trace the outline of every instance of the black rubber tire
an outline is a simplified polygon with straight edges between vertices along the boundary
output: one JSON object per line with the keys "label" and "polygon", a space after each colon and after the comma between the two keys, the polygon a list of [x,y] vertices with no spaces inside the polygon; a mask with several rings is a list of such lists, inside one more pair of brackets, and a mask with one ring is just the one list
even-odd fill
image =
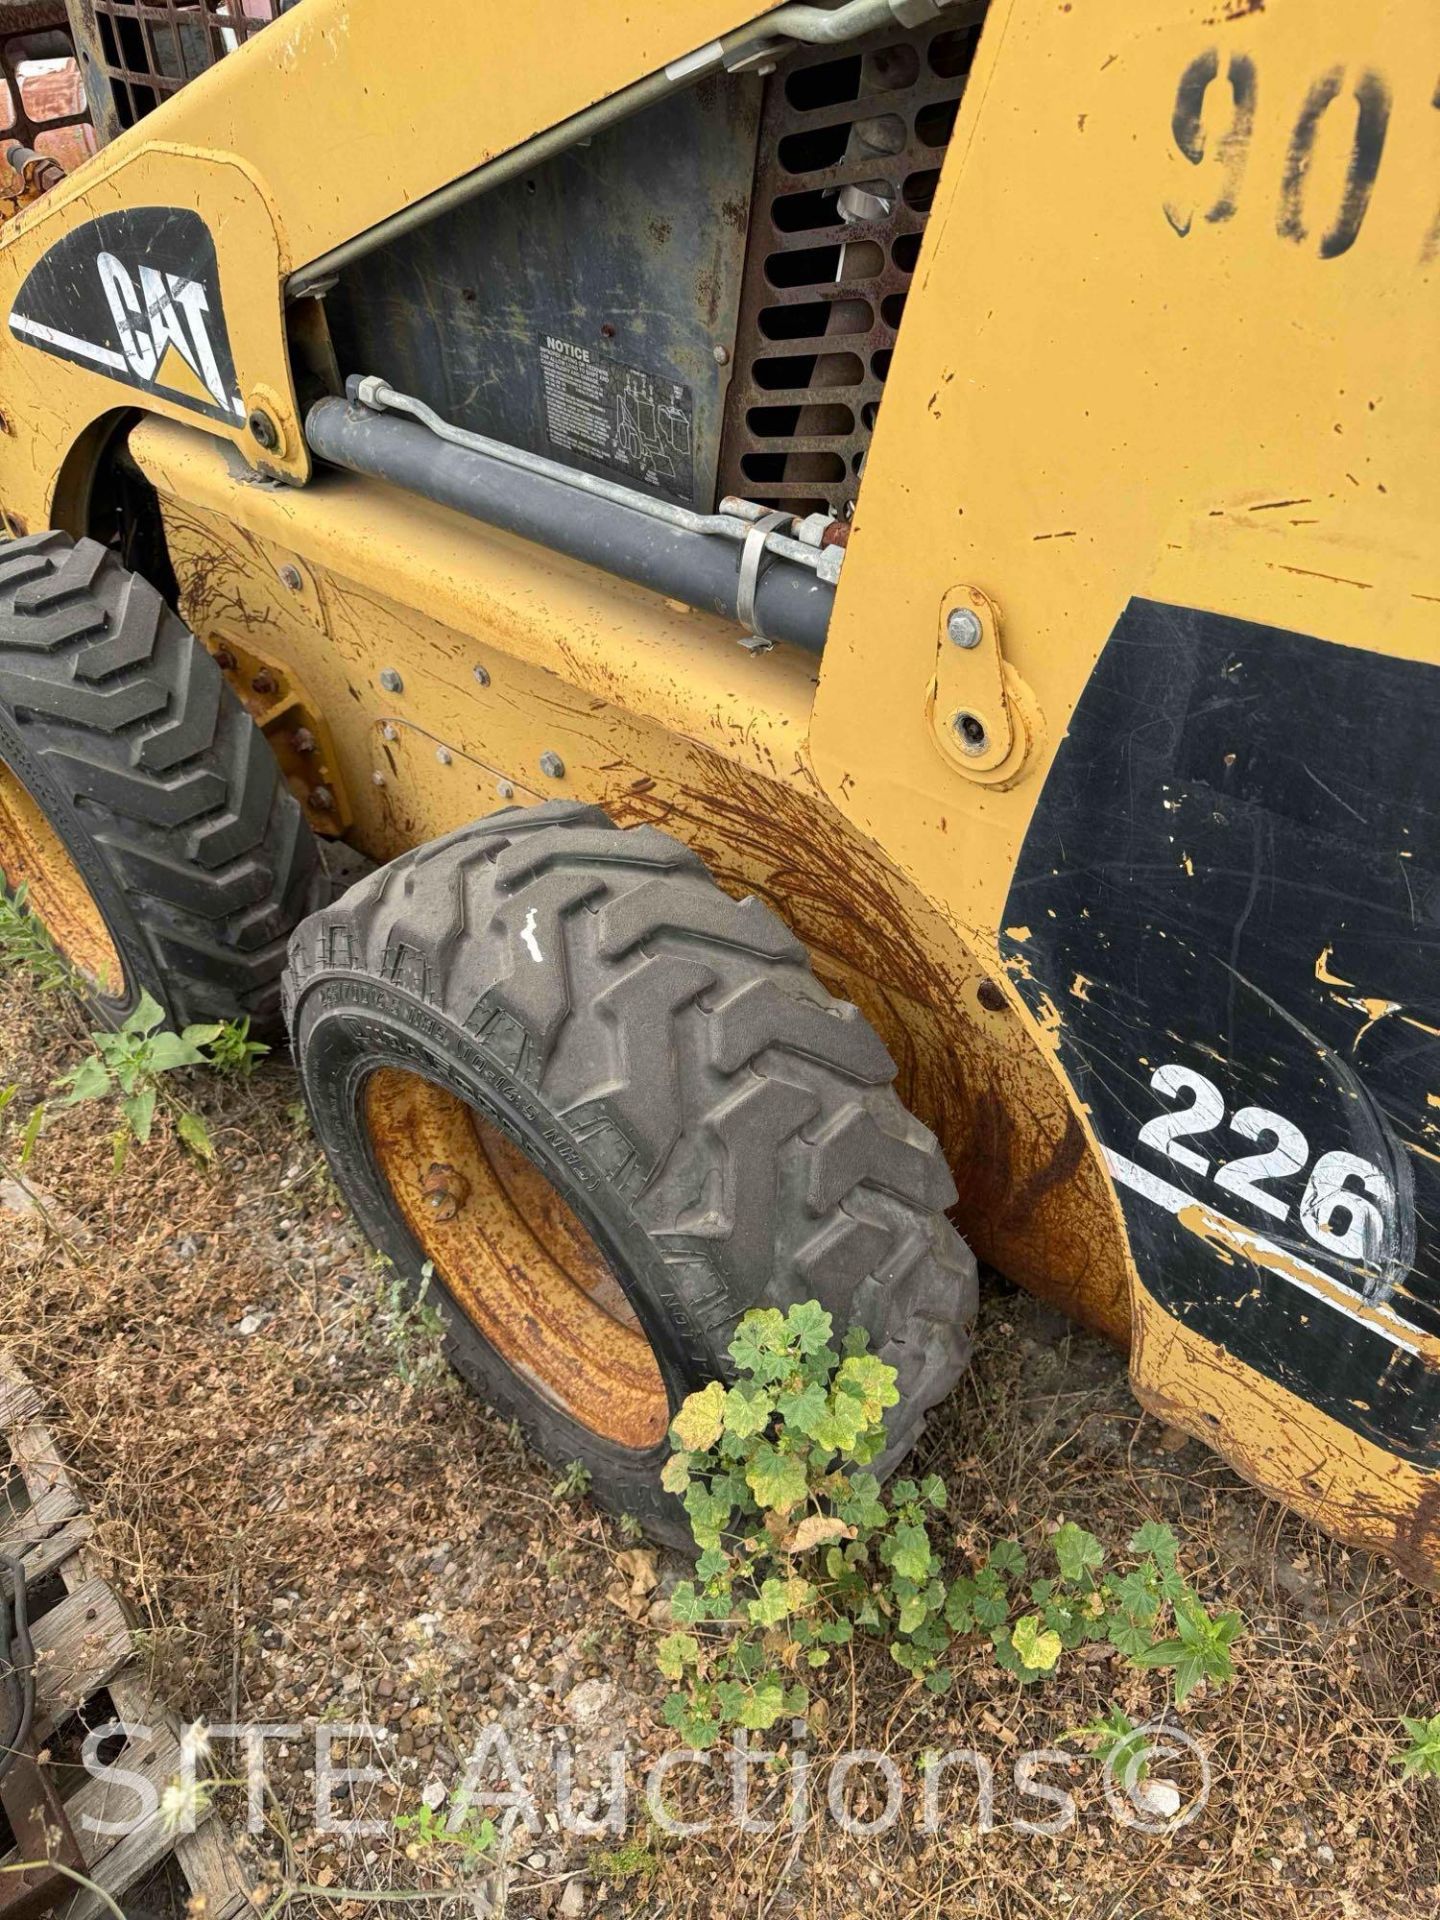
{"label": "black rubber tire", "polygon": [[[762,903],[727,897],[691,850],[650,826],[619,831],[597,808],[554,803],[505,811],[395,860],[297,930],[285,985],[292,1040],[311,1115],[337,1180],[372,1239],[417,1289],[424,1259],[370,1150],[361,1091],[373,1068],[400,1065],[460,1094],[539,1163],[600,1243],[648,1335],[675,1405],[688,1390],[731,1371],[726,1345],[746,1309],[818,1298],[834,1313],[837,1332],[858,1323],[900,1379],[883,1471],[913,1445],[928,1409],[952,1387],[967,1361],[976,1301],[975,1261],[944,1215],[956,1192],[934,1137],[900,1105],[887,1050],[857,1009],[832,999],[813,976],[803,947]],[[600,1440],[517,1373],[442,1294],[439,1299],[458,1370],[552,1462],[582,1461],[598,1498],[666,1539],[688,1540],[683,1512],[657,1485],[666,1445],[641,1454]]]}
{"label": "black rubber tire", "polygon": [[28,790],[73,858],[102,913],[126,971],[123,992],[92,1000],[99,1017],[115,1025],[147,989],[175,1026],[247,1015],[257,1036],[280,1028],[280,977],[291,930],[328,897],[318,845],[262,734],[247,715],[211,657],[151,585],[95,541],[51,531],[0,545],[0,758]]}

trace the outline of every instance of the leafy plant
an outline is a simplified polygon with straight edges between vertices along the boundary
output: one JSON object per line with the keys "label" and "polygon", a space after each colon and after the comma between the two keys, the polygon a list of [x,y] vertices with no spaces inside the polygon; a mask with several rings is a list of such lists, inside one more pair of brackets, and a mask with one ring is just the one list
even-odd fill
{"label": "leafy plant", "polygon": [[638,1876],[648,1879],[658,1872],[660,1861],[653,1848],[638,1841],[628,1841],[616,1849],[598,1852],[594,1857],[594,1863],[599,1872],[619,1885]]}
{"label": "leafy plant", "polygon": [[1427,1776],[1440,1779],[1440,1713],[1428,1718],[1403,1717],[1403,1724],[1412,1744],[1395,1760],[1402,1770],[1402,1779]]}
{"label": "leafy plant", "polygon": [[557,1498],[568,1501],[582,1498],[589,1492],[593,1477],[590,1471],[582,1462],[575,1460],[566,1465],[552,1491]]}
{"label": "leafy plant", "polygon": [[0,883],[0,969],[26,972],[32,984],[42,991],[74,990],[77,984],[75,975],[68,962],[56,947],[47,930],[28,904],[28,888],[23,884],[11,894]]}
{"label": "leafy plant", "polygon": [[393,1824],[397,1832],[411,1836],[405,1849],[413,1858],[422,1852],[458,1852],[467,1863],[475,1862],[491,1853],[495,1846],[497,1831],[492,1819],[478,1815],[473,1808],[468,1808],[462,1821],[452,1827],[441,1809],[422,1805],[412,1813],[395,1816]]}
{"label": "leafy plant", "polygon": [[381,1286],[381,1331],[394,1356],[396,1374],[405,1385],[427,1387],[446,1375],[446,1364],[442,1346],[445,1330],[441,1314],[425,1294],[434,1271],[432,1262],[426,1261],[421,1270],[422,1287],[415,1292],[383,1255],[378,1262],[385,1276]]}
{"label": "leafy plant", "polygon": [[250,1078],[259,1060],[271,1051],[267,1044],[249,1038],[251,1019],[247,1016],[237,1021],[221,1021],[214,1038],[207,1045],[208,1062],[218,1072],[245,1080]]}
{"label": "leafy plant", "polygon": [[1108,1640],[1134,1666],[1174,1669],[1174,1698],[1181,1701],[1203,1678],[1219,1682],[1233,1676],[1229,1647],[1242,1628],[1237,1613],[1212,1619],[1178,1569],[1178,1545],[1170,1529],[1151,1522],[1129,1542],[1136,1563],[1125,1572],[1105,1569],[1106,1551],[1097,1537],[1067,1522],[1050,1539],[1056,1574],[1029,1580],[1027,1557],[1017,1541],[1000,1539],[972,1569],[948,1582],[930,1527],[947,1503],[940,1478],[899,1479],[883,1490],[868,1466],[885,1448],[884,1411],[898,1401],[894,1370],[866,1351],[866,1335],[855,1329],[836,1351],[830,1315],[815,1302],[747,1313],[730,1345],[737,1383],[713,1382],[685,1400],[675,1418],[662,1483],[682,1499],[699,1553],[694,1579],[677,1585],[670,1604],[677,1628],[656,1647],[659,1669],[674,1683],[663,1717],[697,1748],[711,1746],[730,1725],[761,1730],[810,1706],[805,1676],[823,1668],[858,1632],[882,1639],[896,1662],[938,1694],[953,1680],[944,1662],[956,1636],[989,1641],[1000,1664],[1027,1684],[1054,1672],[1066,1651]]}
{"label": "leafy plant", "polygon": [[671,1428],[673,1454],[661,1474],[665,1487],[682,1497],[700,1553],[695,1580],[679,1583],[670,1602],[675,1620],[704,1634],[676,1631],[661,1641],[656,1653],[662,1672],[678,1684],[665,1703],[665,1719],[697,1747],[711,1746],[728,1724],[760,1730],[809,1706],[809,1690],[797,1673],[822,1669],[859,1628],[884,1639],[897,1662],[939,1689],[949,1682],[937,1665],[949,1639],[941,1615],[946,1595],[925,1517],[946,1505],[941,1480],[898,1481],[886,1497],[867,1466],[885,1446],[884,1410],[898,1401],[894,1369],[867,1352],[864,1331],[851,1331],[839,1352],[831,1345],[832,1317],[814,1301],[745,1315],[729,1347],[740,1380],[729,1389],[717,1381],[685,1400]]}
{"label": "leafy plant", "polygon": [[[1016,1542],[1000,1541],[973,1575],[955,1579],[944,1608],[947,1624],[957,1632],[988,1631],[999,1664],[1027,1684],[1053,1673],[1063,1654],[1091,1642],[1109,1641],[1133,1666],[1174,1670],[1173,1693],[1178,1705],[1202,1679],[1223,1683],[1234,1676],[1229,1647],[1242,1629],[1240,1615],[1227,1612],[1213,1620],[1178,1568],[1178,1544],[1172,1531],[1161,1523],[1146,1523],[1128,1543],[1137,1563],[1126,1572],[1105,1571],[1106,1550],[1096,1536],[1068,1521],[1049,1540],[1058,1575],[1031,1580],[1026,1596],[1030,1608],[1012,1619],[1019,1602],[1009,1583],[1023,1581],[1027,1560]],[[1166,1634],[1167,1616],[1176,1631]]]}
{"label": "leafy plant", "polygon": [[1130,1786],[1144,1782],[1148,1776],[1150,1747],[1148,1730],[1133,1723],[1118,1705],[1112,1705],[1110,1713],[1058,1736],[1063,1740],[1088,1738],[1095,1757],[1108,1766],[1113,1776]]}
{"label": "leafy plant", "polygon": [[145,1145],[150,1139],[157,1103],[163,1094],[176,1116],[176,1131],[183,1144],[202,1159],[214,1159],[214,1149],[204,1120],[163,1088],[161,1077],[184,1067],[212,1064],[208,1051],[224,1030],[222,1023],[188,1026],[181,1035],[163,1028],[164,1012],[147,992],[142,992],[139,1003],[117,1031],[96,1031],[90,1035],[93,1051],[57,1083],[62,1096],[53,1103],[61,1108],[92,1100],[117,1098],[124,1122],[115,1137],[115,1158],[118,1171],[131,1138]]}
{"label": "leafy plant", "polygon": [[[17,1173],[23,1172],[32,1157],[44,1124],[45,1106],[43,1102],[31,1109],[20,1132],[18,1152],[14,1160],[3,1163]],[[17,1084],[0,1087],[0,1137],[8,1142],[9,1123],[5,1116],[20,1092]]]}

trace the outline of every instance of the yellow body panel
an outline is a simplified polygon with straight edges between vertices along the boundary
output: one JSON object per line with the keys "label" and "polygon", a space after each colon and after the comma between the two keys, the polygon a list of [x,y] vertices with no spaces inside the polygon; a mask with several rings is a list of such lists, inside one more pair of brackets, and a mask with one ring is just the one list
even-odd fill
{"label": "yellow body panel", "polygon": [[[131,448],[159,493],[187,620],[208,643],[291,658],[331,727],[355,821],[347,838],[382,861],[507,803],[562,796],[596,802],[624,824],[651,822],[691,843],[730,889],[761,894],[803,939],[828,986],[864,1007],[899,1063],[901,1096],[940,1136],[962,1192],[962,1222],[983,1257],[1125,1342],[1129,1326],[1121,1231],[1102,1171],[1086,1156],[1062,1083],[1012,1007],[985,1005],[994,989],[947,921],[851,829],[818,789],[804,751],[816,662],[791,648],[755,657],[736,647],[733,628],[411,496],[344,474],[302,491],[247,486],[214,440],[192,429],[150,422],[132,436]],[[388,666],[402,674],[400,694],[383,691],[378,677]],[[542,754],[557,753],[565,772],[551,779],[539,767]],[[300,589],[284,584],[282,569],[299,569]]]}
{"label": "yellow body panel", "polygon": [[[753,16],[742,0],[593,6],[566,15],[561,59],[552,9],[311,0],[174,99],[6,230],[0,243],[0,299],[8,302],[46,249],[113,205],[174,204],[202,211],[215,236],[241,398],[274,418],[280,445],[256,445],[241,420],[217,430],[155,393],[130,447],[159,493],[184,611],[200,635],[291,663],[332,732],[354,840],[377,859],[510,800],[576,794],[696,845],[728,886],[760,892],[809,945],[827,982],[863,1006],[901,1063],[901,1095],[940,1134],[962,1192],[958,1220],[980,1252],[1010,1274],[1124,1340],[1133,1334],[1136,1388],[1161,1411],[1340,1532],[1440,1578],[1440,1496],[1433,1470],[1392,1457],[1161,1309],[1128,1253],[1126,1230],[1089,1112],[1058,1057],[1070,1008],[1024,991],[1024,940],[1006,942],[1007,902],[1048,775],[1126,604],[1139,595],[1384,656],[1440,665],[1440,381],[1435,380],[1440,18],[1423,5],[993,0],[933,209],[868,465],[823,663],[782,649],[752,658],[731,627],[371,482],[310,478],[282,326],[284,277],[371,224]],[[77,524],[94,433],[117,410],[137,406],[135,391],[0,334],[0,501],[14,522]],[[1356,116],[1377,86],[1390,100],[1382,169],[1363,193],[1355,187]],[[978,610],[984,641],[971,658],[945,651],[944,619],[957,606]],[[1336,110],[1317,117],[1314,143],[1295,161],[1308,94],[1336,74]],[[1212,71],[1186,157],[1180,131],[1185,75]],[[983,714],[987,747],[957,753],[952,715]],[[1418,1330],[1403,1351],[1440,1369],[1440,1340]],[[1214,1240],[1203,1208],[1178,1216],[1182,1230]],[[393,668],[403,691],[384,695],[378,675]]]}

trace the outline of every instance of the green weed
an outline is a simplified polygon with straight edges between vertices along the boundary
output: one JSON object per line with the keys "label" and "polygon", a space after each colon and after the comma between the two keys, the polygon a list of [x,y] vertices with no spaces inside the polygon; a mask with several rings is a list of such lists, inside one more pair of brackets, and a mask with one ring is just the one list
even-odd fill
{"label": "green weed", "polygon": [[1403,1725],[1410,1738],[1410,1746],[1397,1757],[1395,1763],[1401,1767],[1403,1780],[1419,1777],[1440,1778],[1440,1713],[1428,1718],[1403,1717]]}
{"label": "green weed", "polygon": [[663,1484],[682,1499],[697,1547],[696,1580],[679,1583],[670,1602],[678,1628],[656,1647],[659,1668],[674,1684],[663,1717],[697,1748],[712,1745],[729,1725],[761,1730],[810,1706],[807,1681],[859,1632],[883,1640],[895,1662],[940,1694],[954,1679],[946,1660],[955,1641],[989,1640],[998,1662],[1024,1684],[1052,1675],[1066,1652],[1106,1639],[1134,1666],[1172,1670],[1177,1703],[1203,1679],[1222,1684],[1234,1673],[1229,1649],[1242,1627],[1237,1613],[1212,1618],[1178,1569],[1178,1544],[1168,1528],[1151,1523],[1132,1535],[1128,1570],[1105,1570],[1106,1550],[1095,1536],[1068,1522],[1049,1539],[1056,1571],[1031,1579],[1027,1556],[1016,1540],[1000,1539],[971,1571],[948,1580],[932,1531],[948,1502],[939,1476],[897,1480],[884,1490],[867,1466],[886,1446],[884,1412],[898,1401],[894,1369],[867,1352],[864,1332],[848,1333],[839,1351],[831,1344],[832,1317],[814,1301],[745,1315],[730,1346],[738,1384],[714,1382],[686,1399],[674,1420]]}
{"label": "green weed", "polygon": [[0,884],[0,970],[25,972],[32,984],[42,991],[76,991],[79,980],[68,962],[55,946],[43,924],[28,905],[28,889],[23,884],[11,894]]}

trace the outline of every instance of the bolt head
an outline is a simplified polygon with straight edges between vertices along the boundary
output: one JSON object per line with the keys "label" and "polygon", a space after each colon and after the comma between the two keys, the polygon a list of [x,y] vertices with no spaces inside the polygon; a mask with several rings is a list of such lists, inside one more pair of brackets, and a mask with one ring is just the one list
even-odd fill
{"label": "bolt head", "polygon": [[473,668],[473,677],[477,684],[483,688],[489,686],[491,677],[489,671],[482,665],[477,664]]}
{"label": "bolt head", "polygon": [[983,628],[980,619],[971,609],[960,607],[952,610],[948,616],[946,626],[948,637],[953,644],[964,649],[972,649],[980,644],[983,636]]}
{"label": "bolt head", "polygon": [[314,811],[321,812],[331,812],[334,807],[334,795],[328,787],[318,786],[309,793],[309,804]]}
{"label": "bolt head", "polygon": [[716,364],[722,367],[729,364],[731,357],[730,349],[722,344],[716,344],[712,350],[714,359]]}
{"label": "bolt head", "polygon": [[383,788],[387,783],[386,775],[378,769],[372,772],[371,779],[372,785],[378,788]]}
{"label": "bolt head", "polygon": [[557,753],[548,750],[541,755],[538,763],[541,772],[548,777],[557,780],[564,777],[565,769],[563,760]]}
{"label": "bolt head", "polygon": [[500,799],[509,800],[513,798],[515,791],[514,784],[507,779],[501,779],[497,784],[497,792]]}
{"label": "bolt head", "polygon": [[389,743],[398,740],[398,729],[391,723],[386,722],[382,727],[382,738]]}
{"label": "bolt head", "polygon": [[397,694],[402,693],[404,684],[402,677],[398,671],[392,668],[386,668],[379,674],[379,686],[386,692]]}
{"label": "bolt head", "polygon": [[988,749],[989,744],[986,726],[979,715],[967,710],[961,710],[952,715],[951,726],[962,752],[971,757],[977,757]]}
{"label": "bolt head", "polygon": [[276,451],[280,445],[279,431],[273,419],[263,408],[257,407],[248,412],[247,427],[253,439],[266,451]]}
{"label": "bolt head", "polygon": [[448,748],[442,746],[436,749],[436,760],[442,766],[448,766],[452,764],[453,756]]}
{"label": "bolt head", "polygon": [[279,569],[279,577],[282,583],[290,590],[296,592],[300,591],[303,585],[303,578],[298,568],[288,564]]}

